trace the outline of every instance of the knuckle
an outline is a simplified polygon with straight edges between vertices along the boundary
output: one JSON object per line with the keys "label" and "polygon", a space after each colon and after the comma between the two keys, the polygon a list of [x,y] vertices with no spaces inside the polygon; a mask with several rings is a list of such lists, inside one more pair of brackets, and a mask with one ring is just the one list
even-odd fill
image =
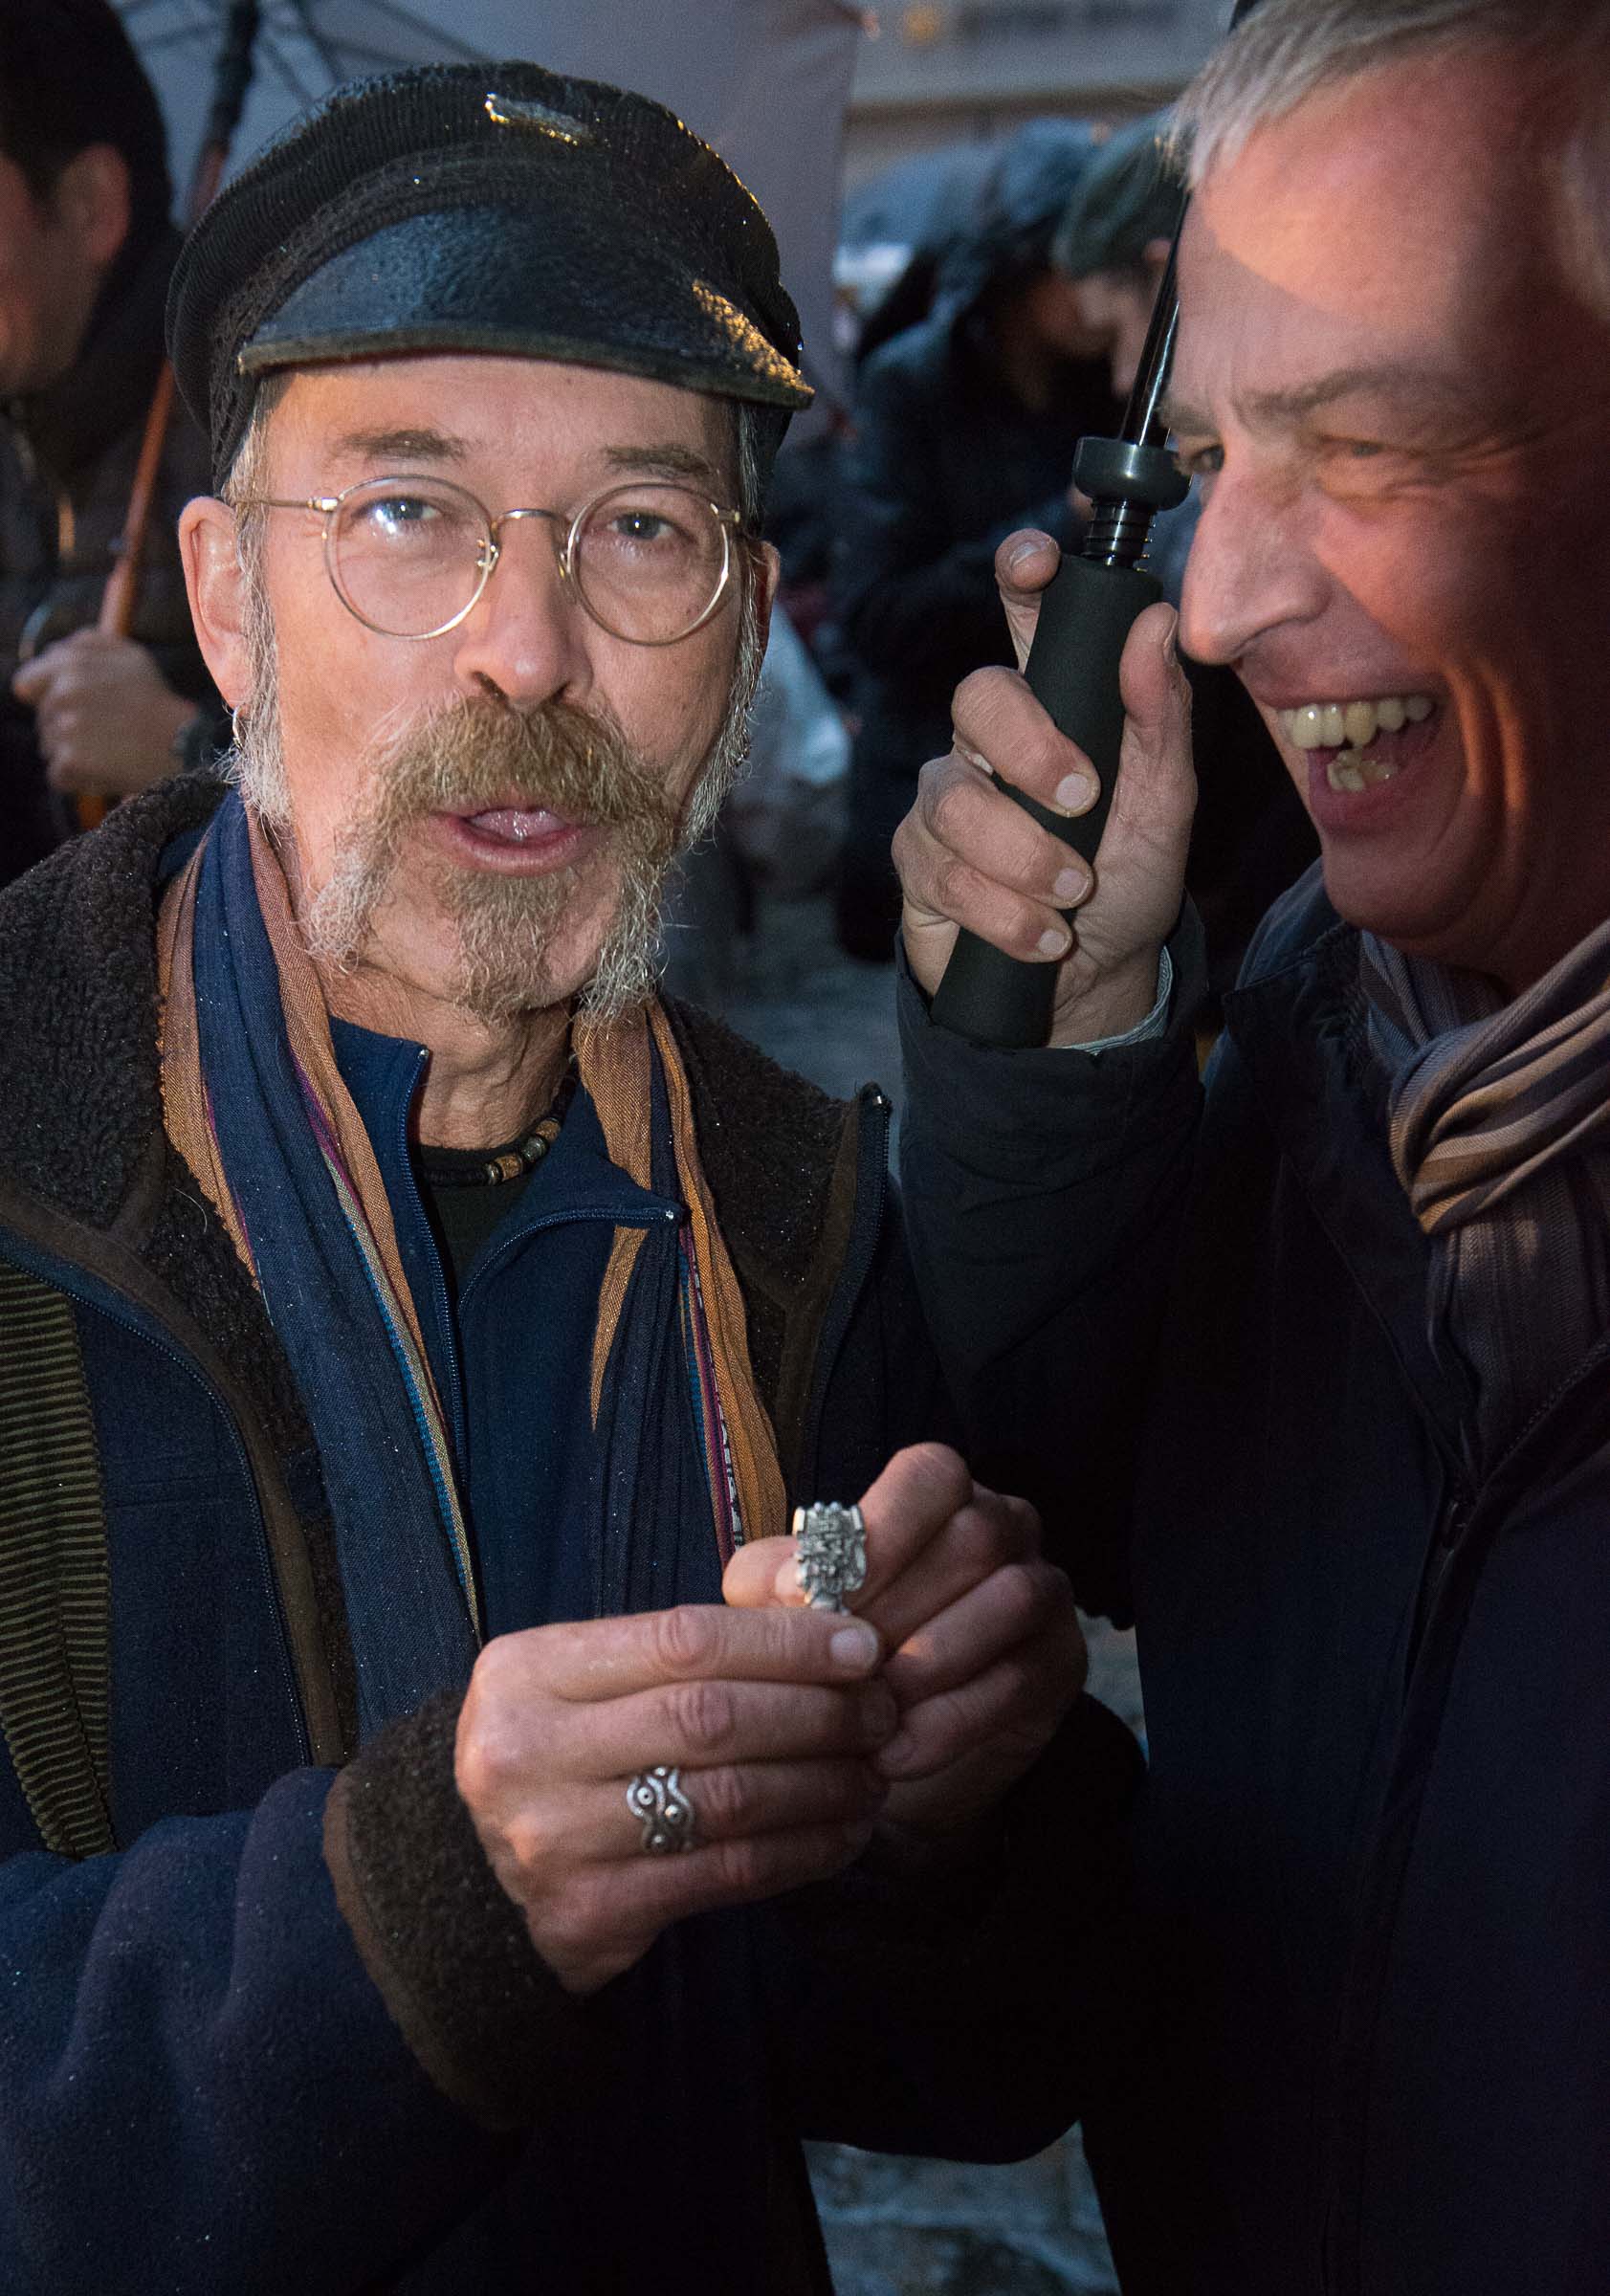
{"label": "knuckle", "polygon": [[467,1707],[495,1709],[515,1703],[530,1692],[529,1667],[520,1638],[511,1635],[499,1635],[487,1642],[475,1661]]}
{"label": "knuckle", "polygon": [[737,1726],[737,1703],[730,1686],[721,1683],[699,1680],[683,1685],[675,1692],[672,1708],[672,1725],[679,1742],[696,1755],[717,1755],[730,1743]]}
{"label": "knuckle", "polygon": [[765,1878],[764,1851],[756,1840],[739,1838],[716,1845],[713,1854],[713,1870],[716,1887],[723,1894],[738,1898],[753,1895],[761,1889]]}
{"label": "knuckle", "polygon": [[933,906],[955,919],[977,916],[990,894],[990,884],[972,864],[950,851],[943,851],[933,871]]}
{"label": "knuckle", "polygon": [[1028,1629],[1048,1610],[1052,1600],[1052,1590],[1044,1580],[1035,1566],[1020,1560],[1004,1562],[995,1576],[1000,1600],[1008,1624],[1019,1629]]}
{"label": "knuckle", "polygon": [[936,807],[945,787],[955,775],[955,758],[948,754],[929,761],[921,767],[917,777],[918,811],[925,821],[931,821]]}
{"label": "knuckle", "polygon": [[975,780],[953,771],[944,782],[936,785],[930,816],[933,832],[943,845],[959,850],[979,830],[979,786]]}
{"label": "knuckle", "polygon": [[460,1797],[473,1809],[485,1809],[499,1801],[514,1778],[516,1768],[506,1735],[479,1717],[460,1728],[455,1755],[455,1778]]}
{"label": "knuckle", "polygon": [[1007,1562],[1008,1556],[1003,1526],[989,1510],[978,1505],[968,1505],[957,1512],[952,1520],[952,1541],[959,1559],[964,1567],[981,1578],[996,1573]]}
{"label": "knuckle", "polygon": [[948,915],[958,916],[966,906],[976,872],[948,853],[938,861],[934,872],[934,895],[936,905]]}
{"label": "knuckle", "polygon": [[1014,1506],[987,1492],[981,1497],[981,1511],[993,1526],[1002,1560],[1026,1560],[1038,1552],[1034,1527]]}
{"label": "knuckle", "polygon": [[550,1967],[563,1969],[583,1961],[593,1945],[591,1934],[576,1917],[569,1904],[532,1904],[522,1900],[525,1905],[528,1928],[540,1954]]}
{"label": "knuckle", "polygon": [[589,1950],[608,1932],[612,1914],[611,1894],[603,1876],[590,1870],[572,1874],[551,1901],[544,1925],[549,1941],[568,1957],[578,1957]]}
{"label": "knuckle", "polygon": [[1041,1671],[1025,1653],[1010,1653],[1001,1662],[997,1703],[1005,1715],[1015,1718],[1039,1711],[1045,1701],[1046,1687]]}
{"label": "knuckle", "polygon": [[1003,686],[1007,684],[1006,674],[998,664],[974,670],[958,684],[953,696],[953,720],[960,727],[965,719],[967,727],[979,727],[990,720]]}
{"label": "knuckle", "polygon": [[717,1833],[738,1835],[745,1831],[754,1819],[757,1798],[753,1788],[740,1770],[728,1766],[705,1772],[697,1781],[697,1804],[701,1824]]}
{"label": "knuckle", "polygon": [[668,1673],[693,1675],[703,1671],[716,1653],[716,1622],[705,1607],[684,1603],[656,1615],[651,1631],[653,1656]]}
{"label": "knuckle", "polygon": [[551,1837],[536,1813],[528,1810],[508,1821],[500,1830],[505,1855],[517,1870],[527,1892],[531,1891],[552,1859],[554,1844]]}
{"label": "knuckle", "polygon": [[965,1506],[974,1493],[973,1477],[959,1454],[947,1445],[933,1442],[911,1446],[903,1455],[911,1471],[927,1485],[933,1506],[948,1514]]}
{"label": "knuckle", "polygon": [[500,1646],[508,1638],[499,1638],[487,1645],[477,1659],[460,1715],[455,1743],[455,1776],[462,1798],[473,1805],[486,1805],[505,1797],[515,1783],[529,1777],[529,1731],[533,1702],[527,1670],[517,1664],[517,1655]]}

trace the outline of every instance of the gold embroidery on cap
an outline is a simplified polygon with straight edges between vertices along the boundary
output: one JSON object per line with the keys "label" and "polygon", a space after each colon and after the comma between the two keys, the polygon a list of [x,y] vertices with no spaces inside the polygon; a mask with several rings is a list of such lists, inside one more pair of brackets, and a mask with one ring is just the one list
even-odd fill
{"label": "gold embroidery on cap", "polygon": [[715,320],[735,347],[755,364],[771,379],[799,389],[805,387],[797,370],[741,311],[701,279],[692,281],[693,296],[705,316]]}
{"label": "gold embroidery on cap", "polygon": [[495,91],[489,91],[485,99],[485,112],[495,123],[537,131],[572,145],[587,144],[596,140],[594,133],[584,121],[534,100],[500,96]]}

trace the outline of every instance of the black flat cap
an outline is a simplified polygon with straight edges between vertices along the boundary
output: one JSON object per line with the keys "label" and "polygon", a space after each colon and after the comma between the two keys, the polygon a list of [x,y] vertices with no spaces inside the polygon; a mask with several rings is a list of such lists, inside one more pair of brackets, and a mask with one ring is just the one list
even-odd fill
{"label": "black flat cap", "polygon": [[760,206],[719,157],[663,107],[639,96],[516,61],[491,66],[426,66],[340,87],[265,150],[214,202],[187,239],[172,276],[167,339],[183,397],[210,434],[215,478],[221,483],[244,433],[259,378],[280,368],[430,351],[496,351],[606,367],[750,403],[762,409],[762,459],[768,466],[792,412],[812,396],[799,372],[798,313],[781,282],[775,238]]}

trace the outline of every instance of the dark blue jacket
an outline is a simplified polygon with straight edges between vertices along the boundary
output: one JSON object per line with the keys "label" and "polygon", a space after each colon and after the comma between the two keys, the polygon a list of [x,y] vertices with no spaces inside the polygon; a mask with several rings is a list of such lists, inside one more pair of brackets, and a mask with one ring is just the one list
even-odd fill
{"label": "dark blue jacket", "polygon": [[[319,1461],[279,1345],[214,1215],[160,1127],[152,930],[160,858],[215,800],[195,781],[137,800],[0,900],[0,2284],[11,2296],[151,2296],[154,2291],[562,2290],[821,2288],[825,2275],[798,2150],[801,2135],[991,2157],[1045,2143],[1078,2105],[1077,2035],[1070,1967],[1098,1950],[1116,1819],[1134,1781],[1128,1741],[1089,1704],[1004,1810],[987,1854],[937,1891],[871,1866],[742,1917],[729,1950],[754,1959],[764,2045],[742,2095],[710,2098],[694,2047],[655,2077],[686,2084],[686,2127],[634,2125],[644,2065],[665,2045],[629,1978],[579,2005],[551,1979],[486,1866],[451,1779],[456,1699],[439,1701],[355,1751],[350,1653]],[[850,1492],[942,1407],[882,1171],[883,1100],[832,1104],[697,1015],[677,1018],[709,1184],[745,1292],[753,1359],[799,1490]],[[556,2254],[554,2192],[589,2196]],[[1056,1821],[1071,1765],[1079,1780],[1075,1821]],[[753,2141],[739,2162],[719,2143],[735,2120]]]}
{"label": "dark blue jacket", "polygon": [[1610,2263],[1610,1334],[1479,1489],[1463,1479],[1458,1409],[1425,1341],[1426,1246],[1390,1167],[1357,983],[1357,937],[1332,913],[1312,877],[1272,913],[1232,996],[1200,1111],[1186,989],[1168,1040],[1105,1055],[981,1053],[931,1027],[907,985],[911,1077],[904,1170],[915,1264],[935,1339],[969,1407],[991,1418],[1001,1470],[1082,1507],[1074,1563],[1093,1600],[1136,1611],[1152,1764],[1135,1828],[1135,1938],[1129,2028],[1086,2125],[1126,2290],[1143,2296],[1603,2296]]}

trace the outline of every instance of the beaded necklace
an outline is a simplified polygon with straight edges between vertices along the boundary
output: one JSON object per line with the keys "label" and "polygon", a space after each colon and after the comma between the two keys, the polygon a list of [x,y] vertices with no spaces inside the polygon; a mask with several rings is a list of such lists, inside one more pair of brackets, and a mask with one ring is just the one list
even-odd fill
{"label": "beaded necklace", "polygon": [[417,1158],[432,1189],[493,1186],[526,1178],[548,1152],[560,1131],[574,1086],[574,1074],[566,1075],[548,1115],[511,1141],[494,1150],[470,1152],[420,1145]]}

